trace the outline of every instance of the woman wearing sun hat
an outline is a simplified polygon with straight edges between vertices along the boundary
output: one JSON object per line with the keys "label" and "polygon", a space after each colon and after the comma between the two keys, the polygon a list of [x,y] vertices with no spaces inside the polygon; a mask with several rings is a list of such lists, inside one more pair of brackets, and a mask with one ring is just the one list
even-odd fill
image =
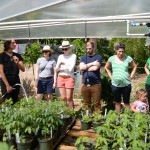
{"label": "woman wearing sun hat", "polygon": [[35,77],[36,81],[35,85],[37,88],[37,99],[42,99],[45,93],[46,95],[47,93],[47,101],[50,102],[51,100],[51,96],[56,85],[56,78],[55,69],[56,63],[55,59],[51,57],[52,55],[52,51],[49,45],[45,45],[42,50],[43,56],[44,57],[38,58],[36,65]]}
{"label": "woman wearing sun hat", "polygon": [[57,86],[59,89],[60,94],[61,98],[67,102],[69,108],[72,109],[73,109],[74,106],[73,101],[73,93],[75,84],[74,75],[74,69],[76,62],[76,55],[72,53],[71,47],[73,46],[71,45],[70,45],[69,41],[63,41],[61,46],[58,48],[61,48],[64,53],[58,57],[58,60],[56,66],[56,72],[58,73],[57,82]]}

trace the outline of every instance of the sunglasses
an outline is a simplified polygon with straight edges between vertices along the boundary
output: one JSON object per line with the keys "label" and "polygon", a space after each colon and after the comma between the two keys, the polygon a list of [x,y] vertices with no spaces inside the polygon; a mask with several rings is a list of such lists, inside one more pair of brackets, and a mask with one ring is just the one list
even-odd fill
{"label": "sunglasses", "polygon": [[44,51],[41,53],[48,53],[50,51]]}
{"label": "sunglasses", "polygon": [[117,44],[117,46],[118,50],[120,48],[125,48],[125,44],[121,43]]}
{"label": "sunglasses", "polygon": [[62,49],[62,51],[67,51],[68,49],[69,48],[66,48]]}

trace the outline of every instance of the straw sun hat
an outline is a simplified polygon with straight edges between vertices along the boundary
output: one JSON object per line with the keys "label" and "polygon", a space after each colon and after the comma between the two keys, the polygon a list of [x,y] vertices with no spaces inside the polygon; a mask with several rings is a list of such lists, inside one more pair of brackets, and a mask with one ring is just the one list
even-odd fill
{"label": "straw sun hat", "polygon": [[62,49],[65,48],[69,48],[73,46],[74,45],[70,45],[69,41],[63,41],[61,46],[58,47]]}

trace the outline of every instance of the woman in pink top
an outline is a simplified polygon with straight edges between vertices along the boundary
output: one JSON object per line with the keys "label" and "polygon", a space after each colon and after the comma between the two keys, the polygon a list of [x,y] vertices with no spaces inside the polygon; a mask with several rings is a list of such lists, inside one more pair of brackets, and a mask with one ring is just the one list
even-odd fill
{"label": "woman in pink top", "polygon": [[148,111],[147,95],[147,92],[143,89],[139,89],[136,93],[136,99],[137,99],[131,106],[131,110],[134,112],[140,112],[147,113]]}

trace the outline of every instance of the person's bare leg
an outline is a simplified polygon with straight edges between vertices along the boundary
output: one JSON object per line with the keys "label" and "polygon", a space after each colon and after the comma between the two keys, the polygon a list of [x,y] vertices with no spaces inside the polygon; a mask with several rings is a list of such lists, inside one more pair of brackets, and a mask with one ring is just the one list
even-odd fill
{"label": "person's bare leg", "polygon": [[65,101],[67,100],[66,97],[67,99],[66,93],[66,89],[64,88],[59,88],[59,90],[61,98],[62,99]]}
{"label": "person's bare leg", "polygon": [[115,110],[118,112],[120,112],[121,108],[121,103],[116,102],[115,105]]}
{"label": "person's bare leg", "polygon": [[37,94],[36,100],[37,99],[38,100],[42,100],[44,95],[45,94]]}
{"label": "person's bare leg", "polygon": [[47,102],[51,102],[51,100],[52,94],[47,94]]}
{"label": "person's bare leg", "polygon": [[124,107],[130,109],[130,104],[124,104]]}
{"label": "person's bare leg", "polygon": [[74,109],[73,95],[73,93],[74,89],[66,89],[67,100],[68,106],[70,109]]}

